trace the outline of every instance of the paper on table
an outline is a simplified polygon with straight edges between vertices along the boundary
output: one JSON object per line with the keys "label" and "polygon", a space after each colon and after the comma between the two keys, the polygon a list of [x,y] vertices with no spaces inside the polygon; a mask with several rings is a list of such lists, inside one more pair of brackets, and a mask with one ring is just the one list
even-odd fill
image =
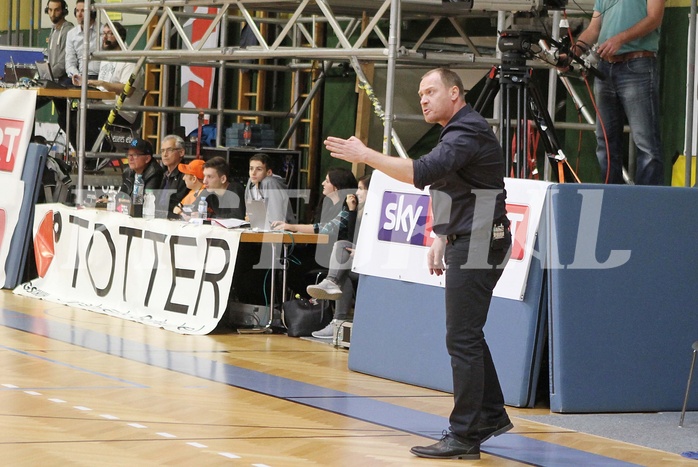
{"label": "paper on table", "polygon": [[218,225],[227,228],[232,228],[245,227],[251,224],[247,221],[233,218],[227,219],[221,219],[215,218],[211,219],[212,225]]}

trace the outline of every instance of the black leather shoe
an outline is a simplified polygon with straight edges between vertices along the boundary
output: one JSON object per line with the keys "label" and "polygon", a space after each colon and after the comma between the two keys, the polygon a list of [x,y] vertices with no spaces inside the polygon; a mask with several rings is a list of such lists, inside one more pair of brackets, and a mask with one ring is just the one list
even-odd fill
{"label": "black leather shoe", "polygon": [[478,445],[470,445],[457,440],[451,432],[445,432],[441,440],[433,445],[427,446],[416,446],[411,448],[410,452],[419,457],[441,459],[454,459],[475,460],[480,459],[480,450]]}
{"label": "black leather shoe", "polygon": [[484,426],[478,427],[480,442],[483,443],[492,437],[498,436],[505,433],[510,430],[514,427],[509,418],[505,414],[505,416],[495,423],[488,423]]}

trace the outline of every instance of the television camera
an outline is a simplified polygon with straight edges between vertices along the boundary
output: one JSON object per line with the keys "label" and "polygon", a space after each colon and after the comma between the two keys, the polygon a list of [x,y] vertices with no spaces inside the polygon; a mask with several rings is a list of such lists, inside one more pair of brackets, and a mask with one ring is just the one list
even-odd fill
{"label": "television camera", "polygon": [[553,173],[558,182],[579,182],[577,175],[567,161],[557,137],[551,116],[548,112],[542,95],[533,82],[532,70],[527,65],[527,60],[536,57],[554,66],[563,67],[573,63],[582,68],[582,73],[589,73],[601,79],[605,77],[585,59],[575,54],[568,42],[555,40],[538,31],[520,30],[507,30],[500,33],[498,44],[501,54],[501,64],[492,68],[488,74],[484,87],[474,106],[475,110],[480,112],[484,107],[493,102],[495,95],[501,91],[502,97],[500,101],[500,139],[505,156],[505,165],[508,176],[520,178],[528,178],[537,174],[535,154],[530,154],[527,127],[529,120],[533,120],[539,130],[546,155],[553,169]]}
{"label": "television camera", "polygon": [[[509,11],[556,10],[566,9],[569,0],[495,0],[485,2],[481,0],[442,0],[442,3],[457,2],[466,3],[468,8],[473,8],[473,5],[478,9],[501,11]],[[423,2],[428,3],[434,0],[407,0],[416,3]],[[593,6],[593,1],[591,1],[589,6]],[[577,1],[574,6],[578,5]]]}
{"label": "television camera", "polygon": [[[573,53],[569,36],[559,41],[538,31],[524,30],[506,30],[501,32],[498,42],[499,49],[502,54],[501,62],[503,71],[515,71],[526,66],[526,60],[536,57],[551,65],[558,67],[567,66],[577,66],[583,74],[590,74],[600,79],[605,78],[595,65],[594,50],[588,50],[581,56]],[[548,43],[552,49],[546,49],[541,45],[541,41]]]}

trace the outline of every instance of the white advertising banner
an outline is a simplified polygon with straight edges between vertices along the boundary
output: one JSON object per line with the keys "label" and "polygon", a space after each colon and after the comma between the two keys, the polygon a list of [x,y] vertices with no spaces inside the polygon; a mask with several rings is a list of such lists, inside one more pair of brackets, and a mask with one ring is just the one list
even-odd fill
{"label": "white advertising banner", "polygon": [[0,93],[0,173],[11,173],[18,181],[21,177],[25,158],[33,127],[36,101],[36,91],[19,89],[7,89]]}
{"label": "white advertising banner", "polygon": [[[215,79],[217,71],[215,67],[197,67],[181,66],[181,103],[182,107],[201,109],[211,107]],[[183,25],[185,31],[195,49],[203,46],[204,50],[217,47],[219,38],[219,29],[217,25],[212,33],[207,37],[205,43],[201,44],[212,22],[212,19],[192,18]],[[185,128],[186,135],[198,128],[198,114],[181,114],[180,121]],[[216,15],[219,11],[217,7],[193,6],[184,8],[188,13]],[[208,123],[210,115],[204,115],[204,122]]]}
{"label": "white advertising banner", "polygon": [[71,208],[58,204],[37,205],[34,226],[34,244],[39,278],[16,287],[14,293],[82,308],[158,327],[183,334],[207,334],[215,328],[225,311],[231,287],[241,232],[219,227],[196,225],[159,219],[151,220],[136,219],[121,214]]}
{"label": "white advertising banner", "polygon": [[26,154],[32,131],[34,120],[36,97],[36,91],[14,89],[7,89],[0,93],[0,184],[3,188],[0,198],[0,288],[6,282],[6,266],[11,240],[17,227],[18,218],[24,195],[24,184],[21,180]]}
{"label": "white advertising banner", "polygon": [[24,190],[24,182],[14,177],[14,175],[0,172],[0,184],[3,188],[3,196],[0,196],[0,266],[0,288],[6,281],[6,266],[10,248],[10,244],[19,219],[19,212],[21,207]]}
{"label": "white advertising banner", "polygon": [[[434,286],[444,286],[444,276],[429,275],[426,260],[427,252],[433,240],[431,202],[428,189],[420,190],[411,185],[399,182],[375,170],[372,177],[362,219],[353,267],[354,271],[362,274]],[[523,300],[528,275],[547,190],[551,183],[546,182],[506,178],[505,182],[507,193],[507,210],[511,225],[513,243],[511,256],[494,292],[497,297],[519,300]]]}

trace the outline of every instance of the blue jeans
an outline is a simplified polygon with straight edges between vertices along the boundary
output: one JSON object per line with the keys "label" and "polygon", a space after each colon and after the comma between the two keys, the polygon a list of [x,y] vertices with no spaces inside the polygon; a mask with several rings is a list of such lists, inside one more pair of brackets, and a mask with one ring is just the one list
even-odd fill
{"label": "blue jeans", "polygon": [[347,320],[351,318],[351,309],[354,297],[354,285],[351,279],[358,279],[358,275],[351,271],[353,261],[353,257],[347,249],[356,247],[351,242],[344,240],[339,240],[334,244],[332,254],[330,258],[329,270],[327,278],[338,284],[342,292],[342,296],[335,302],[335,309],[333,318],[339,320]]}
{"label": "blue jeans", "polygon": [[[601,60],[597,68],[606,76],[605,80],[596,79],[594,85],[595,97],[599,115],[596,126],[597,150],[597,157],[600,163],[602,180],[607,183],[619,184],[623,183],[622,171],[623,165],[623,127],[627,119],[637,150],[635,183],[641,185],[662,185],[664,180],[662,153],[659,123],[659,83],[657,65],[657,59],[653,57],[641,57],[624,62],[612,63]],[[603,127],[605,127],[608,144],[608,152]]]}

